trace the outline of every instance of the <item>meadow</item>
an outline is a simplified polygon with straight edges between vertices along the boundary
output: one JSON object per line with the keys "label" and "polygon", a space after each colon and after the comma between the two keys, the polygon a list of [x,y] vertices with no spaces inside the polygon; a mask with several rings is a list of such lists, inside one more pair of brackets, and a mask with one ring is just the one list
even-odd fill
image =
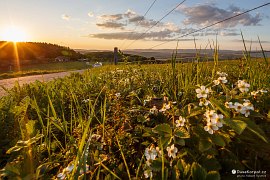
{"label": "meadow", "polygon": [[52,82],[38,82],[21,86],[16,86],[9,91],[9,95],[0,99],[0,142],[1,154],[0,171],[2,179],[158,179],[236,179],[239,172],[250,172],[254,176],[259,169],[261,177],[269,178],[270,160],[270,120],[270,71],[267,58],[262,59],[252,58],[245,50],[241,60],[229,61],[218,61],[218,51],[213,51],[214,61],[208,61],[199,57],[191,63],[176,63],[173,55],[170,64],[156,64],[146,65],[134,64],[110,65],[86,70],[83,74],[75,73],[67,77],[58,79]]}
{"label": "meadow", "polygon": [[27,65],[21,66],[21,67],[20,71],[0,71],[0,79],[5,79],[18,77],[34,75],[45,74],[61,72],[68,71],[86,69],[90,67],[88,66],[87,66],[85,62],[81,62],[75,61],[73,62],[58,62],[42,63]]}

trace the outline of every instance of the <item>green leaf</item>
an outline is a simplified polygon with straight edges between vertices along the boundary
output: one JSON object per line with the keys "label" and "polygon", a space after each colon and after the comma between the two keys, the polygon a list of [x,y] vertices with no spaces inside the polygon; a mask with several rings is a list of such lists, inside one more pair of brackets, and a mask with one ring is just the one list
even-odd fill
{"label": "green leaf", "polygon": [[[158,172],[156,171],[161,171],[162,169],[162,159],[160,158],[157,159],[152,161],[151,166],[151,168],[152,170]],[[164,163],[165,167],[168,167],[170,165],[168,161],[164,158]]]}
{"label": "green leaf", "polygon": [[211,171],[207,173],[206,180],[220,180],[221,179],[220,175],[218,171]]}
{"label": "green leaf", "polygon": [[181,139],[177,137],[175,137],[174,142],[176,144],[180,145],[181,146],[185,146],[185,140],[183,139]]}
{"label": "green leaf", "polygon": [[207,175],[207,173],[205,169],[199,164],[195,162],[193,162],[191,169],[192,179],[195,180],[205,180]]}
{"label": "green leaf", "polygon": [[189,115],[190,116],[185,117],[188,118],[193,117],[199,115],[206,113],[205,112],[205,110],[200,109],[196,109],[192,111]]}
{"label": "green leaf", "polygon": [[247,128],[252,132],[255,134],[265,142],[268,143],[267,137],[266,137],[264,132],[256,123],[251,120],[247,118],[239,117],[234,118],[236,121],[236,119],[241,121],[247,124]]}
{"label": "green leaf", "polygon": [[183,127],[179,127],[181,128],[177,128],[174,133],[176,137],[183,138],[190,138],[190,136],[186,129]]}
{"label": "green leaf", "polygon": [[160,139],[161,145],[164,147],[168,146],[170,144],[173,137],[172,136],[166,137],[168,136],[161,136]]}
{"label": "green leaf", "polygon": [[240,135],[244,130],[247,126],[248,125],[244,122],[240,120],[233,120],[228,118],[224,118],[223,121],[223,122],[231,128],[238,134]]}
{"label": "green leaf", "polygon": [[211,142],[210,142],[206,139],[200,139],[199,144],[199,149],[202,153],[203,152],[211,148],[212,144]]}
{"label": "green leaf", "polygon": [[210,102],[221,112],[226,116],[224,117],[230,117],[230,114],[226,107],[219,101],[213,98],[210,98]]}
{"label": "green leaf", "polygon": [[212,171],[216,170],[217,171],[221,169],[222,168],[219,162],[216,158],[205,158],[203,161],[202,165],[206,168],[207,171]]}
{"label": "green leaf", "polygon": [[137,116],[137,121],[142,123],[146,121],[146,118],[144,116],[140,115]]}
{"label": "green leaf", "polygon": [[158,125],[153,128],[153,132],[158,134],[162,136],[169,135],[171,136],[172,134],[172,130],[169,124],[164,124],[166,123]]}
{"label": "green leaf", "polygon": [[223,137],[218,134],[213,134],[211,137],[212,142],[217,145],[220,146],[224,147],[226,144],[223,138],[221,138]]}

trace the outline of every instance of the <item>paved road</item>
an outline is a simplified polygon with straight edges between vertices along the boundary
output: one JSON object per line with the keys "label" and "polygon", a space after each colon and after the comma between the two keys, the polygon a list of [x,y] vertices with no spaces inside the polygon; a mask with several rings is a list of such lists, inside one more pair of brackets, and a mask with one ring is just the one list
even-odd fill
{"label": "paved road", "polygon": [[[82,72],[86,70],[77,70],[75,71],[71,71],[58,73],[46,74],[42,75],[24,76],[26,77],[12,78],[8,79],[0,80],[0,85],[2,85],[6,88],[9,89],[13,87],[16,81],[18,81],[20,85],[21,85],[29,83],[34,82],[37,80],[42,81],[50,81],[56,79],[54,78],[58,78],[66,76],[73,72]],[[7,94],[6,93],[2,87],[0,87],[0,97],[1,97]]]}

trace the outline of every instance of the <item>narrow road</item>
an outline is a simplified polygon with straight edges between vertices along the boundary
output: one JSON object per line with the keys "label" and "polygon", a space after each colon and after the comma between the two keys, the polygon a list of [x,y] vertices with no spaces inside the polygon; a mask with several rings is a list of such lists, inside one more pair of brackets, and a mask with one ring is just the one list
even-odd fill
{"label": "narrow road", "polygon": [[1,80],[0,81],[0,97],[7,95],[5,91],[1,86],[3,86],[8,89],[10,89],[13,87],[14,87],[16,81],[20,82],[19,83],[19,85],[27,84],[28,83],[35,82],[36,80],[43,81],[50,81],[55,79],[56,78],[64,77],[65,76],[69,75],[73,72],[78,72],[80,73],[86,70],[75,70],[77,71],[72,71],[56,73],[40,75],[27,76],[23,77],[13,78]]}

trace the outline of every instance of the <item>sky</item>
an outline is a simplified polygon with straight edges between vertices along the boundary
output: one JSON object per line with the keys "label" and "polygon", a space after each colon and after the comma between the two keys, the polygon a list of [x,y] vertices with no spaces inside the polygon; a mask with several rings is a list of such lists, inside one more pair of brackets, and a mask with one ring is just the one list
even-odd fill
{"label": "sky", "polygon": [[163,17],[174,8],[183,1],[171,0],[156,0],[151,9],[146,13],[154,0],[44,0],[0,0],[0,40],[7,40],[11,36],[17,36],[17,40],[36,42],[46,42],[66,46],[75,49],[113,50],[114,46],[120,49],[148,49],[152,48],[161,49],[167,49],[176,48],[178,40],[178,48],[188,49],[201,48],[203,49],[213,47],[213,44],[217,42],[220,49],[237,50],[241,50],[244,48],[241,36],[242,31],[247,46],[255,50],[260,48],[258,41],[259,36],[264,49],[270,50],[270,5],[266,6],[225,22],[198,32],[185,36],[187,34],[214,23],[230,17],[236,14],[270,2],[270,0],[205,0],[186,0],[166,17]]}

